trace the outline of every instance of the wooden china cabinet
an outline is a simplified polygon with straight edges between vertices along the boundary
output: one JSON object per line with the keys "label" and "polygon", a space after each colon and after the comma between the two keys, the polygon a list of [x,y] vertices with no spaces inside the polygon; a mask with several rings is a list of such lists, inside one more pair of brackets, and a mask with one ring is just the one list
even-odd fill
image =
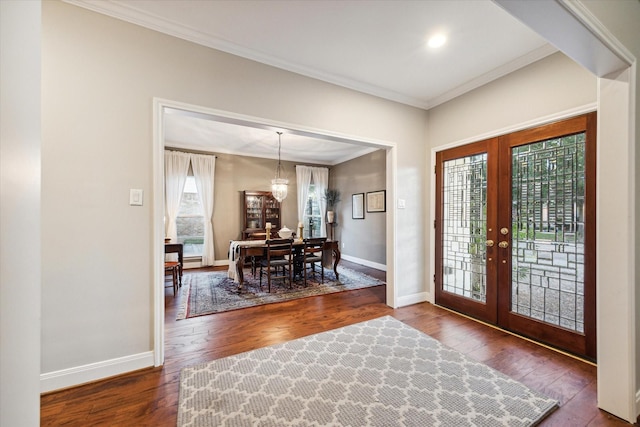
{"label": "wooden china cabinet", "polygon": [[243,205],[244,227],[242,231],[242,239],[245,240],[253,238],[265,238],[266,228],[266,223],[271,223],[272,237],[277,236],[277,232],[281,227],[281,219],[280,204],[273,196],[271,192],[263,191],[243,191]]}

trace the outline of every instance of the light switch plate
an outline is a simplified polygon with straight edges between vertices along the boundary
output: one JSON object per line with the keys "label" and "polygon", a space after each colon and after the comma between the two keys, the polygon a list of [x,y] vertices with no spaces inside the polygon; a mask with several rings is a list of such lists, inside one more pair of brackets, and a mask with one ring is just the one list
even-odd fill
{"label": "light switch plate", "polygon": [[405,209],[406,202],[405,204],[405,199],[398,199],[398,201],[397,205],[398,209]]}
{"label": "light switch plate", "polygon": [[143,204],[143,190],[141,189],[130,189],[130,199],[129,204],[132,206],[142,206]]}

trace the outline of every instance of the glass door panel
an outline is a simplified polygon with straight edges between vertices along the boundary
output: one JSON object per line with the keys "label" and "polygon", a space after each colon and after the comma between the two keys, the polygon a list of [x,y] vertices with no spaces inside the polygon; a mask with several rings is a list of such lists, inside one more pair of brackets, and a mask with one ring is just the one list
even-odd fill
{"label": "glass door panel", "polygon": [[259,229],[264,228],[264,224],[265,222],[262,216],[263,206],[263,196],[246,196],[246,203],[247,227],[251,229]]}
{"label": "glass door panel", "polygon": [[486,302],[486,272],[485,268],[486,252],[485,247],[486,237],[487,153],[445,161],[443,167],[444,186],[443,191],[443,213],[442,258],[443,267],[442,290],[481,302]]}
{"label": "glass door panel", "polygon": [[585,133],[561,137],[512,148],[512,245],[511,310],[519,314],[580,333],[584,333],[584,269],[585,237],[584,217],[585,195]]}

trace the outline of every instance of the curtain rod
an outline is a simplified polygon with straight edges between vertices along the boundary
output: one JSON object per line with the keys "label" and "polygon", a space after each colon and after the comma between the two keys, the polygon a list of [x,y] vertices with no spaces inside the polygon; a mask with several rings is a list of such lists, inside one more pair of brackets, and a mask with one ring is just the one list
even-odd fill
{"label": "curtain rod", "polygon": [[195,150],[187,149],[172,147],[165,146],[164,150],[175,151],[183,152],[187,153],[196,154],[213,155],[214,158],[218,158],[218,156],[210,152],[199,150]]}

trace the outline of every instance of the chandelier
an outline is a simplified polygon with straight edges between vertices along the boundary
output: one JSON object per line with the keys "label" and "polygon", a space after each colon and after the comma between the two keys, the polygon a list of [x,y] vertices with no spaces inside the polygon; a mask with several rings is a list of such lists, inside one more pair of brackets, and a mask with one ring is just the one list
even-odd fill
{"label": "chandelier", "polygon": [[280,177],[283,172],[283,168],[281,165],[280,153],[281,149],[281,138],[282,132],[277,132],[278,136],[278,162],[276,170],[275,177],[272,181],[272,194],[277,201],[280,202],[286,198],[288,189],[288,179]]}

